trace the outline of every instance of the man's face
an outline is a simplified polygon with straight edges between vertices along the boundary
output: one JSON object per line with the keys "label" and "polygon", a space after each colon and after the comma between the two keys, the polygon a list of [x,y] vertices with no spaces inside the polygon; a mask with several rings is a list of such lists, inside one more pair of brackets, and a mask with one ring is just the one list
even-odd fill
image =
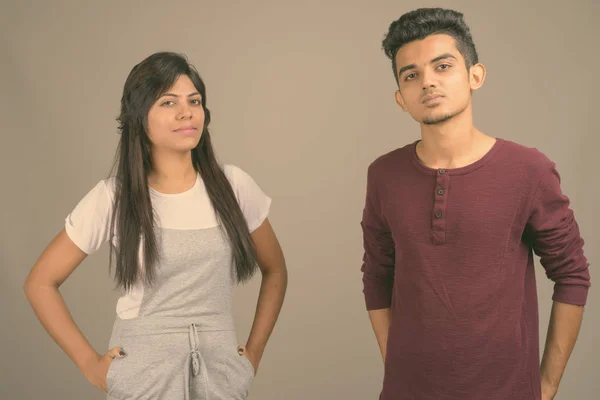
{"label": "man's face", "polygon": [[396,54],[396,65],[399,84],[399,89],[396,93],[396,99],[399,105],[406,111],[418,122],[428,125],[442,123],[461,113],[471,105],[471,92],[479,88],[482,84],[485,71],[482,65],[478,64],[471,67],[470,71],[466,68],[465,60],[457,48],[455,40],[452,36],[445,34],[434,34],[423,39],[411,42],[401,47]]}

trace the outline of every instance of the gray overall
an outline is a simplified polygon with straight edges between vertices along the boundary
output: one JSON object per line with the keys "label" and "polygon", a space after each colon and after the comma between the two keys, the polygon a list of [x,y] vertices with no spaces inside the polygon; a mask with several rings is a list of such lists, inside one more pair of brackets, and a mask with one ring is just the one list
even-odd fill
{"label": "gray overall", "polygon": [[110,365],[107,377],[108,400],[166,399],[171,400],[226,400],[245,399],[255,376],[253,366],[246,357],[237,353],[237,343],[232,312],[233,273],[230,244],[219,227],[203,229],[186,230],[157,228],[160,257],[156,272],[156,283],[151,287],[146,287],[138,316],[131,319],[122,319],[117,316],[108,347],[120,346],[128,355],[124,358],[115,358]]}

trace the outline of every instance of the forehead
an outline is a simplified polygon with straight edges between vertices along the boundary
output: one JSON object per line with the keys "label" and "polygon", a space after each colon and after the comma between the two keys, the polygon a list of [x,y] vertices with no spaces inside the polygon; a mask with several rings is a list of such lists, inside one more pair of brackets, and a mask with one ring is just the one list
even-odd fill
{"label": "forehead", "polygon": [[180,75],[175,81],[171,87],[166,92],[188,94],[192,92],[196,92],[197,91],[193,83],[190,78],[186,75]]}
{"label": "forehead", "polygon": [[450,53],[459,60],[464,60],[456,46],[456,41],[452,36],[445,34],[434,34],[423,39],[414,41],[406,44],[399,49],[395,58],[398,70],[403,66],[413,64],[421,65],[429,63],[433,59],[443,54]]}

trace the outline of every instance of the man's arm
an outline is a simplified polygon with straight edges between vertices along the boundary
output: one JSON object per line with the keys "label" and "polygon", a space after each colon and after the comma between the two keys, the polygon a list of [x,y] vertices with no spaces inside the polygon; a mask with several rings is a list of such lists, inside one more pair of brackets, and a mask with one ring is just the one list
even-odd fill
{"label": "man's arm", "polygon": [[371,164],[367,176],[366,200],[361,225],[363,232],[364,255],[361,270],[363,274],[363,291],[370,320],[384,361],[386,356],[388,332],[391,324],[391,301],[394,282],[395,250],[391,232],[383,215],[375,181],[375,174]]}
{"label": "man's arm", "polygon": [[580,237],[580,232],[568,199],[561,191],[559,174],[554,163],[548,162],[542,173],[541,179],[533,201],[532,212],[527,225],[526,235],[546,272],[547,277],[554,282],[553,304],[541,367],[543,400],[553,399],[558,390],[559,383],[577,339],[583,316],[583,306],[585,305],[590,284],[589,264],[583,252],[584,240]]}
{"label": "man's arm", "polygon": [[369,312],[369,317],[379,346],[383,361],[385,363],[387,347],[387,342],[389,329],[391,322],[391,308],[385,308],[387,309],[371,310]]}
{"label": "man's arm", "polygon": [[541,377],[542,383],[543,399],[551,399],[556,395],[560,382],[568,361],[577,339],[583,316],[583,307],[558,302],[554,302],[552,308],[543,357],[541,364]]}

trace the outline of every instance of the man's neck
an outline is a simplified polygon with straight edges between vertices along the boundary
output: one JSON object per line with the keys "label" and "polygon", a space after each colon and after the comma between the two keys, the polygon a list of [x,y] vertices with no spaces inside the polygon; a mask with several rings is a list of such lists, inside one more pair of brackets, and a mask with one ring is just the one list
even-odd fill
{"label": "man's neck", "polygon": [[491,138],[480,131],[474,126],[471,118],[461,118],[463,115],[458,115],[453,118],[440,124],[428,125],[422,125],[421,130],[422,139],[418,142],[416,152],[422,163],[431,168],[443,168],[448,169],[464,167],[482,158],[493,146],[495,139]]}

